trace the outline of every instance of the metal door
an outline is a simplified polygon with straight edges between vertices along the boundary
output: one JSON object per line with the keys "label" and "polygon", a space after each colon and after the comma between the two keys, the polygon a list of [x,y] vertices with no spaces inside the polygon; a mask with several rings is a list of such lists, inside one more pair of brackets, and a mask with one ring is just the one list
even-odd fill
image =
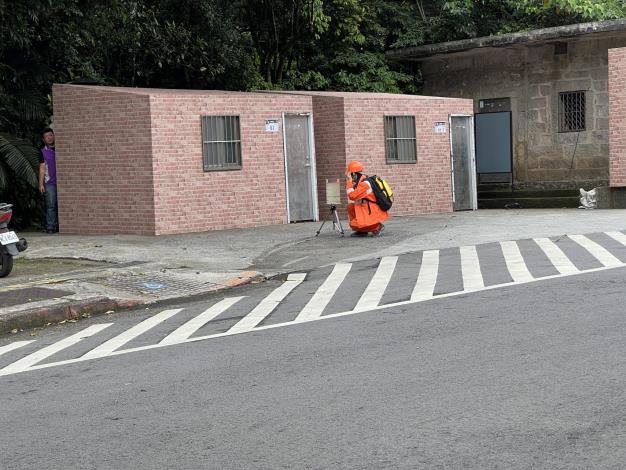
{"label": "metal door", "polygon": [[495,112],[491,113],[482,113],[476,115],[476,146],[477,172],[480,174],[501,174],[506,176],[507,182],[512,170],[511,124],[511,112]]}
{"label": "metal door", "polygon": [[317,220],[317,205],[314,158],[312,150],[312,139],[311,116],[307,114],[283,114],[283,121],[286,183],[288,204],[288,222]]}
{"label": "metal door", "polygon": [[454,210],[458,211],[463,210],[476,210],[477,204],[475,161],[473,135],[473,125],[471,116],[450,116],[450,133],[451,157]]}

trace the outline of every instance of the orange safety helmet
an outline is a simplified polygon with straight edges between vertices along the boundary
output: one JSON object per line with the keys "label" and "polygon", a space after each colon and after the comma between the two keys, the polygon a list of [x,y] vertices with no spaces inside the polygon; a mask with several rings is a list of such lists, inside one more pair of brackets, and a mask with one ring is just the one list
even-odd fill
{"label": "orange safety helmet", "polygon": [[348,163],[347,170],[348,173],[360,173],[364,170],[362,163],[358,161],[354,160]]}

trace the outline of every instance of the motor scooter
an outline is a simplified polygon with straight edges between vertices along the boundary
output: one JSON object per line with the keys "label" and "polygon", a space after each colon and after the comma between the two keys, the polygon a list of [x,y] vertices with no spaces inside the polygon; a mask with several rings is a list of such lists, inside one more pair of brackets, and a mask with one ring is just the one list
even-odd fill
{"label": "motor scooter", "polygon": [[8,229],[8,224],[12,216],[12,204],[0,203],[0,278],[8,276],[12,270],[13,264],[13,257],[26,250],[28,246],[28,244],[25,238],[19,238],[15,232]]}

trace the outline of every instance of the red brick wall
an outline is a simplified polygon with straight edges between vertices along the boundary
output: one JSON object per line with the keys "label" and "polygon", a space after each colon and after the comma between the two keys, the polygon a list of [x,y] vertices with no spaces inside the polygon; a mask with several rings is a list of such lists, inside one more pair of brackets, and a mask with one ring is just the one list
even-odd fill
{"label": "red brick wall", "polygon": [[125,93],[101,87],[88,87],[69,85],[53,85],[54,127],[56,138],[59,216],[60,229],[61,233],[102,234],[126,233],[141,234],[154,234],[154,219],[152,159],[149,96],[145,94]]}
{"label": "red brick wall", "polygon": [[314,135],[315,141],[318,198],[320,209],[320,217],[325,217],[329,211],[326,201],[326,179],[333,181],[339,178],[342,198],[342,204],[347,203],[343,189],[344,182],[342,176],[345,170],[346,153],[345,142],[344,101],[342,97],[326,96],[328,97],[313,96]]}
{"label": "red brick wall", "polygon": [[[286,223],[287,219],[282,122],[282,113],[312,112],[312,97],[282,94],[218,92],[194,92],[154,90],[151,97],[153,154],[156,218],[156,235]],[[243,169],[238,170],[204,172],[202,154],[201,115],[240,115]],[[265,131],[265,121],[271,119],[280,120],[279,132],[271,133]]]}
{"label": "red brick wall", "polygon": [[626,48],[617,48],[615,49],[610,49],[608,57],[609,63],[609,160],[609,183],[611,187],[622,187],[626,186],[626,79]]}
{"label": "red brick wall", "polygon": [[[384,176],[394,188],[396,199],[392,214],[405,215],[452,211],[449,134],[434,134],[435,121],[447,121],[450,113],[472,113],[471,100],[358,93],[244,93],[212,91],[152,90],[54,85],[55,122],[59,171],[59,197],[61,230],[66,233],[113,233],[168,234],[285,223],[287,219],[282,122],[282,113],[313,112],[318,186],[321,216],[326,215],[325,180],[341,177],[349,160],[362,159],[368,173]],[[243,168],[238,170],[204,172],[203,168],[201,115],[240,115]],[[387,115],[415,115],[417,139],[417,163],[388,165],[385,161],[383,117]],[[279,133],[265,132],[265,120],[279,119]]]}
{"label": "red brick wall", "polygon": [[[348,160],[360,160],[364,164],[366,173],[382,176],[389,182],[394,191],[394,205],[391,211],[392,215],[411,215],[447,212],[452,211],[452,190],[451,183],[449,130],[444,134],[436,134],[434,130],[436,121],[444,121],[447,125],[449,114],[473,114],[473,105],[472,100],[429,97],[358,93],[350,94],[339,94],[331,93],[322,95],[332,97],[335,102],[338,96],[342,96],[344,100],[345,145],[338,137],[324,142],[320,140],[320,131],[316,128],[317,154],[345,156],[341,169],[336,165],[332,167],[335,173],[339,169],[342,175]],[[417,164],[387,164],[385,154],[384,115],[415,115],[416,125],[417,155]],[[318,110],[317,106],[313,109],[317,119]]]}

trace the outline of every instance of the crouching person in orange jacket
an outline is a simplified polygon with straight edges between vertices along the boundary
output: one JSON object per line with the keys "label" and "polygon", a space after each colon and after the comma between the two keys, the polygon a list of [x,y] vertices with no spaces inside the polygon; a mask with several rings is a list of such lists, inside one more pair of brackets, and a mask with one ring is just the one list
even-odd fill
{"label": "crouching person in orange jacket", "polygon": [[363,165],[357,161],[350,161],[345,174],[346,178],[346,189],[348,200],[348,213],[350,226],[354,231],[353,236],[367,236],[369,232],[375,235],[379,235],[384,229],[382,222],[389,217],[388,212],[381,210],[377,203],[371,187],[370,182],[366,180],[367,176],[363,174]]}

